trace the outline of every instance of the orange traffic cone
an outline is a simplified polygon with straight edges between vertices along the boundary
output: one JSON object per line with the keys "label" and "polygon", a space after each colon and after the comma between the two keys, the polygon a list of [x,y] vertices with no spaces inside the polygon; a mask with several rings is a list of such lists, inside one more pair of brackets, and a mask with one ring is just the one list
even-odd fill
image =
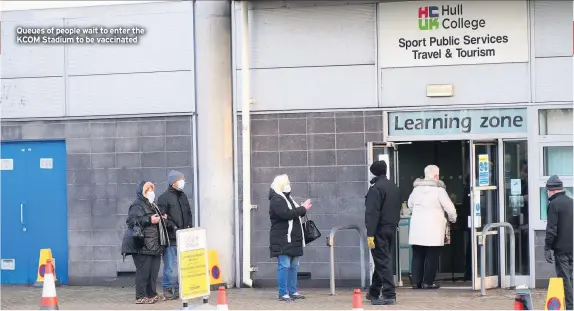
{"label": "orange traffic cone", "polygon": [[218,298],[216,310],[228,310],[228,307],[226,294],[225,287],[223,286],[219,286],[218,291]]}
{"label": "orange traffic cone", "polygon": [[356,289],[354,290],[353,301],[352,310],[355,311],[363,311],[363,301],[361,295],[361,291],[360,289]]}
{"label": "orange traffic cone", "polygon": [[520,295],[516,295],[514,305],[514,310],[525,310],[524,305],[523,297]]}
{"label": "orange traffic cone", "polygon": [[54,273],[54,269],[51,258],[46,261],[46,269],[44,275],[44,281],[41,301],[40,306],[40,310],[59,310],[57,297],[56,293]]}

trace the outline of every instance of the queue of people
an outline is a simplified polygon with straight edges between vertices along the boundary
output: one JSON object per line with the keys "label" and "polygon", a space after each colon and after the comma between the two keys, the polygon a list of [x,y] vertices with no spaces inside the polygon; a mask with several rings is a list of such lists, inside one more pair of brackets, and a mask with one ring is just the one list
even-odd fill
{"label": "queue of people", "polygon": [[[168,188],[158,199],[156,204],[155,195],[155,185],[149,181],[141,181],[136,190],[136,198],[129,208],[128,215],[126,222],[127,227],[122,240],[121,252],[124,258],[131,255],[136,268],[135,285],[135,304],[152,304],[162,300],[170,300],[179,298],[176,239],[175,233],[178,229],[191,228],[193,224],[191,211],[187,196],[183,191],[185,182],[183,173],[171,171],[168,176]],[[159,295],[156,290],[156,284],[162,257],[164,265],[162,285],[163,285],[163,295]]]}
{"label": "queue of people", "polygon": [[[124,257],[132,256],[136,268],[135,297],[137,304],[152,304],[161,300],[177,299],[179,291],[177,261],[176,230],[193,227],[190,205],[183,190],[185,185],[184,175],[176,171],[171,171],[168,176],[168,189],[155,201],[155,187],[152,182],[142,181],[136,189],[136,199],[129,208],[126,224],[127,228],[122,243],[121,251]],[[431,164],[424,169],[424,178],[415,180],[407,205],[412,210],[408,243],[412,246],[412,289],[436,289],[440,287],[435,281],[441,248],[449,238],[449,223],[455,223],[457,219],[456,210],[443,182],[439,178],[439,167]],[[367,240],[374,262],[374,271],[366,298],[374,305],[396,305],[396,297],[393,267],[393,254],[396,241],[397,227],[400,220],[401,200],[399,187],[387,177],[387,164],[383,161],[375,161],[369,168],[373,176],[365,198],[365,221]],[[303,218],[312,207],[310,199],[298,204],[293,196],[289,177],[283,174],[275,177],[269,189],[270,247],[270,258],[277,258],[278,299],[286,302],[306,298],[298,291],[297,280],[299,258],[303,256],[306,238]],[[567,310],[572,310],[572,260],[572,198],[565,195],[562,181],[556,176],[551,176],[546,185],[549,199],[545,247],[545,258],[550,263],[554,263],[558,277],[563,278]],[[156,286],[162,255],[164,265],[162,285],[164,295],[157,295]]]}

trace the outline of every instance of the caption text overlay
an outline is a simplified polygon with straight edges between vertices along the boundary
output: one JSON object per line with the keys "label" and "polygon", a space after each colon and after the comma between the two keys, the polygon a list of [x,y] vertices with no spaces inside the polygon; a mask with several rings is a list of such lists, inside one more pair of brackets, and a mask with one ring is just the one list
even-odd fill
{"label": "caption text overlay", "polygon": [[22,27],[18,26],[15,30],[17,44],[138,44],[141,36],[146,34],[146,28],[135,26],[102,27],[104,26],[78,27]]}

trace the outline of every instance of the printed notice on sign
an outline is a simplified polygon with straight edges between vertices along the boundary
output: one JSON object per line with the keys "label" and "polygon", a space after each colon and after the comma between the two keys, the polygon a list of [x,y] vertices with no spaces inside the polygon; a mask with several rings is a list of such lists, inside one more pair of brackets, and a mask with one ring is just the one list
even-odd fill
{"label": "printed notice on sign", "polygon": [[444,65],[518,62],[528,62],[528,45],[527,2],[523,0],[516,1],[503,1],[489,2],[487,6],[484,1],[415,1],[380,3],[379,16],[379,50],[381,54],[380,60],[382,68]]}
{"label": "printed notice on sign", "polygon": [[177,242],[179,276],[180,296],[183,301],[196,298],[209,296],[210,292],[210,279],[208,267],[208,259],[206,237],[206,230],[202,228],[192,228],[190,229],[178,230],[176,234]]}

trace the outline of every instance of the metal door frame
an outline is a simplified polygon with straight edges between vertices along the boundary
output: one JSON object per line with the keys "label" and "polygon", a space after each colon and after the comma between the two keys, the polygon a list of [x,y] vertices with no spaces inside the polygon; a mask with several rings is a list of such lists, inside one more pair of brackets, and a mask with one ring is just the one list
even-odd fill
{"label": "metal door frame", "polygon": [[[500,277],[500,284],[502,288],[507,288],[510,283],[510,277],[506,272],[506,266],[507,262],[506,253],[506,246],[507,238],[505,230],[503,226],[500,230],[500,250],[499,250],[501,258]],[[504,181],[505,160],[504,159],[504,142],[521,141],[525,141],[527,144],[527,153],[528,151],[528,142],[527,138],[510,138],[508,139],[499,139],[498,149],[498,154],[499,160],[502,160],[502,165],[499,171],[499,185],[505,186]],[[500,216],[499,222],[506,222],[506,216],[505,212],[506,206],[504,206],[505,198],[505,188],[499,188],[499,202]],[[516,284],[529,284],[532,288],[534,284],[530,285],[530,276],[533,271],[529,269],[529,275],[515,275]],[[530,249],[529,251],[528,266],[533,258],[530,254]],[[516,252],[516,258],[520,257],[522,252]],[[529,227],[530,225],[530,218],[529,221]],[[529,234],[529,240],[530,238],[530,232]],[[516,245],[518,245],[517,241]]]}
{"label": "metal door frame", "polygon": [[[491,191],[496,189],[498,200],[498,219],[504,219],[504,209],[501,208],[501,197],[503,200],[503,192],[501,192],[501,177],[503,179],[503,170],[500,170],[500,161],[502,139],[490,139],[488,140],[469,140],[469,147],[471,182],[470,188],[471,202],[470,220],[471,228],[471,243],[472,283],[472,290],[480,290],[480,277],[478,267],[478,239],[482,231],[478,231],[475,225],[475,216],[474,209],[476,202],[475,191],[487,190]],[[489,145],[497,147],[495,163],[499,174],[495,178],[497,181],[498,186],[476,186],[477,175],[476,168],[476,145]],[[498,260],[499,270],[498,275],[487,277],[487,288],[490,288],[502,286],[502,280],[504,279],[506,262],[505,254],[504,239],[500,238],[505,234],[499,234],[498,231],[492,231],[486,235],[497,235],[499,243],[499,253]],[[496,286],[490,285],[496,281]]]}

